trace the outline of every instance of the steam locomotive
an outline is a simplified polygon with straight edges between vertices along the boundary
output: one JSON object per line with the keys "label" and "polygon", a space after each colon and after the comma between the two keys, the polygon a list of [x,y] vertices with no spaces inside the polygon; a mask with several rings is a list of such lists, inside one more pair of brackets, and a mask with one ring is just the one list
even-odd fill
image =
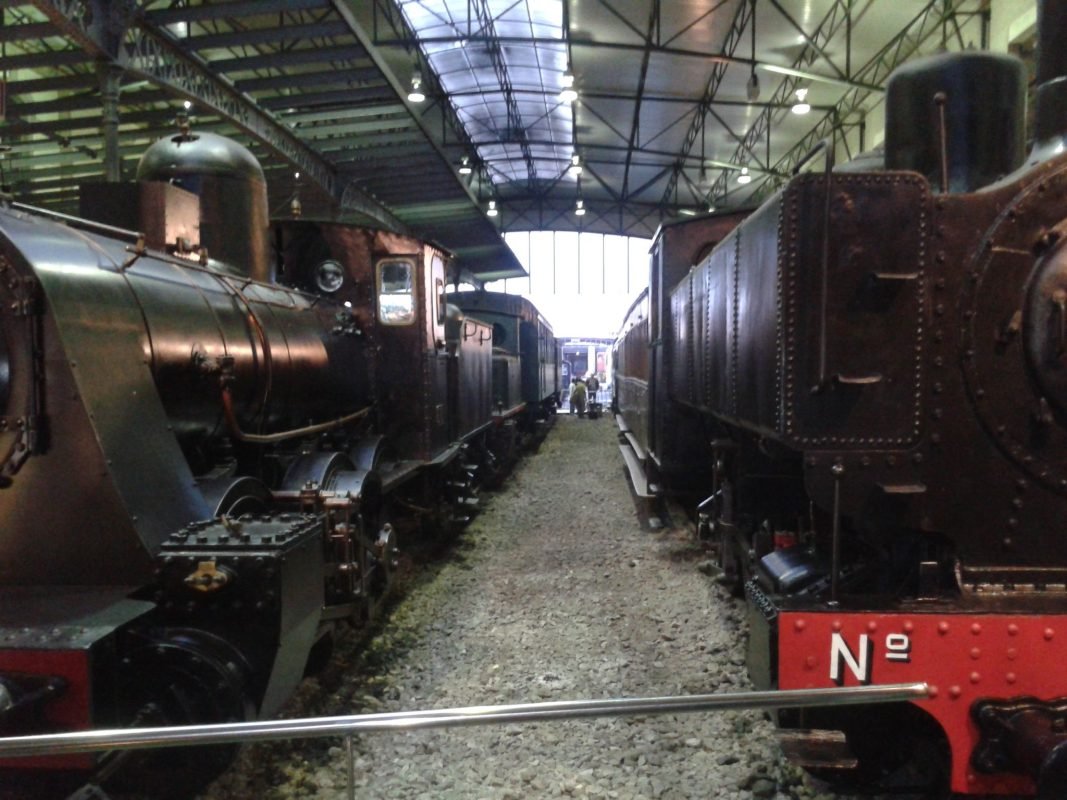
{"label": "steam locomotive", "polygon": [[692,499],[699,531],[713,540],[725,581],[747,594],[750,620],[749,670],[757,686],[782,689],[928,681],[930,698],[911,704],[779,713],[783,748],[800,763],[843,784],[881,790],[941,787],[965,795],[1067,796],[1067,552],[1061,541],[1067,516],[1067,67],[1058,40],[1067,28],[1067,3],[1040,3],[1038,86],[1032,150],[1024,155],[1025,78],[1021,64],[1008,57],[976,52],[937,55],[900,67],[887,84],[885,154],[834,169],[828,147],[822,168],[796,175],[763,205],[747,214],[711,217],[661,229],[653,245],[649,293],[635,305],[617,347],[616,410],[645,470],[640,486]]}
{"label": "steam locomotive", "polygon": [[[500,368],[493,361],[494,328],[446,301],[450,254],[412,236],[365,227],[295,218],[269,224],[263,171],[248,150],[221,136],[186,131],[152,145],[140,162],[137,183],[85,187],[82,219],[29,209],[4,198],[0,206],[0,731],[7,735],[116,726],[224,722],[276,713],[313,661],[321,661],[339,625],[367,620],[379,611],[397,567],[398,542],[409,534],[441,532],[463,524],[477,505],[478,473],[500,461],[507,420],[493,394],[494,373],[521,370],[525,350]],[[558,391],[558,346],[542,319],[530,336],[547,397]],[[93,771],[108,766],[87,755],[14,760],[1,768]],[[195,771],[208,772],[203,752],[187,758]]]}

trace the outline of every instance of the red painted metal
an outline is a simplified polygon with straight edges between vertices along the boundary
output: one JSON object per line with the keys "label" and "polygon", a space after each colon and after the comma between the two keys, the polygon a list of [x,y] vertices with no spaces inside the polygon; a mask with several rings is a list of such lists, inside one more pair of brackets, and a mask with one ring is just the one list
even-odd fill
{"label": "red painted metal", "polygon": [[951,789],[962,794],[1034,794],[1033,781],[1018,775],[986,775],[976,772],[968,762],[980,735],[968,712],[979,698],[1008,699],[1027,695],[1046,700],[1067,696],[1067,671],[1050,666],[1067,664],[1067,616],[988,614],[860,613],[825,611],[789,611],[779,614],[779,689],[791,689],[923,681],[931,684],[931,697],[916,704],[938,721],[946,735],[952,752]]}
{"label": "red painted metal", "polygon": [[[44,704],[40,727],[33,732],[60,732],[91,729],[92,722],[91,656],[88,650],[0,650],[0,673],[7,673],[62,677],[67,685],[56,698]],[[94,767],[96,757],[92,754],[71,754],[63,756],[0,760],[0,768],[32,769],[36,768],[86,770]]]}

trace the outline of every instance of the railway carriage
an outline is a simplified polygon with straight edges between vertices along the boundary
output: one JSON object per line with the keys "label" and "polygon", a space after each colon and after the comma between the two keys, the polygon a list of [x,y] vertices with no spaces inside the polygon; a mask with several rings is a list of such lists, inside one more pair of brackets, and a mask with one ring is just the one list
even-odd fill
{"label": "railway carriage", "polygon": [[[1067,619],[1067,559],[1060,541],[1067,512],[1067,399],[1064,395],[1067,199],[1065,71],[1056,38],[1067,26],[1066,4],[1039,4],[1040,57],[1033,146],[1027,156],[1023,133],[1025,78],[1021,62],[987,53],[942,54],[904,66],[888,82],[884,160],[834,167],[827,147],[813,154],[820,168],[797,176],[722,237],[706,234],[714,219],[684,223],[691,237],[722,240],[702,258],[673,230],[664,228],[653,247],[647,336],[652,345],[647,400],[649,460],[666,489],[691,497],[700,532],[714,542],[725,581],[750,599],[749,669],[757,685],[784,689],[927,681],[931,697],[913,704],[780,712],[784,746],[799,762],[846,785],[880,791],[950,789],[958,794],[1062,797],[1067,789],[1063,716]],[[619,345],[644,334],[638,321]]]}

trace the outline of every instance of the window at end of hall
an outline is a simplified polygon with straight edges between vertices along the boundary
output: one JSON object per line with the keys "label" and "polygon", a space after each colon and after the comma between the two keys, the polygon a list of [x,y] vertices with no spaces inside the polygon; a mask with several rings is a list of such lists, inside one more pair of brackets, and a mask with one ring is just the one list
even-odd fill
{"label": "window at end of hall", "polygon": [[413,323],[415,318],[413,283],[413,264],[408,260],[384,260],[379,262],[377,270],[378,284],[378,307],[380,323],[388,325],[407,325]]}

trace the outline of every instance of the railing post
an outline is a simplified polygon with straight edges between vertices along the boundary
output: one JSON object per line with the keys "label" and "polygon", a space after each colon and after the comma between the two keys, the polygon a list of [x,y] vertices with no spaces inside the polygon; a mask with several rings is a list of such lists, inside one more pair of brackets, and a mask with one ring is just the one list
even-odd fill
{"label": "railing post", "polygon": [[353,736],[350,734],[345,736],[345,746],[347,765],[347,792],[348,800],[355,800],[355,772]]}

